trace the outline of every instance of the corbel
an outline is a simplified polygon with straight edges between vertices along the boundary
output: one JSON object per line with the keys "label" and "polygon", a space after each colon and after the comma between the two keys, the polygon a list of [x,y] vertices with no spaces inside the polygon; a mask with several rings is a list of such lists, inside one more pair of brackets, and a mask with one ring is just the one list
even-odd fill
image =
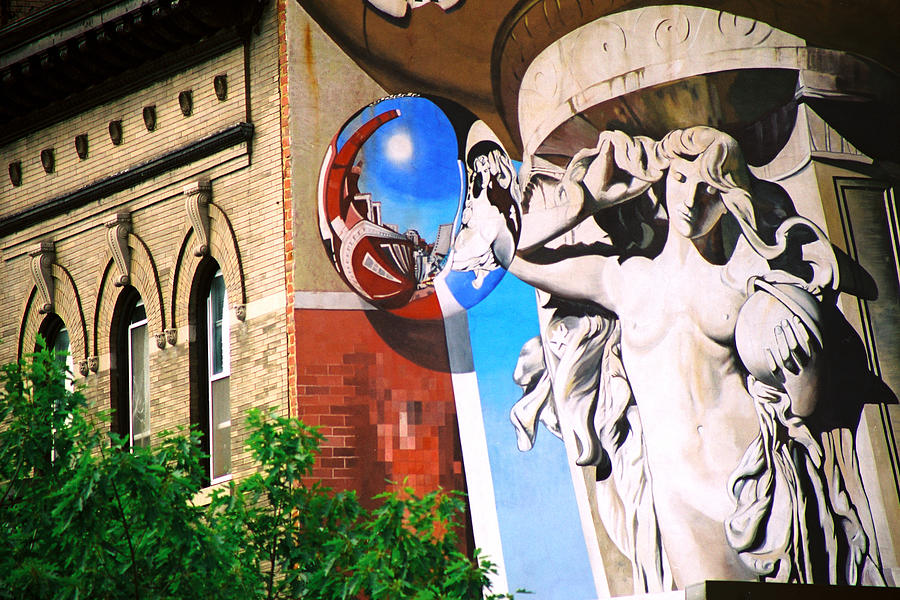
{"label": "corbel", "polygon": [[88,358],[88,367],[91,372],[96,373],[99,371],[99,357],[95,355]]}
{"label": "corbel", "polygon": [[174,346],[177,344],[177,329],[173,328],[170,328],[165,330],[166,339],[169,345]]}
{"label": "corbel", "polygon": [[179,93],[178,98],[179,105],[182,113],[185,117],[192,115],[193,108],[192,91],[190,90],[186,90]]}
{"label": "corbel", "polygon": [[131,231],[131,216],[129,212],[118,212],[113,220],[106,223],[107,231],[107,243],[110,250],[119,273],[115,281],[115,286],[122,287],[130,283],[130,249],[128,245],[128,236]]}
{"label": "corbel", "polygon": [[211,186],[208,179],[200,179],[182,188],[186,199],[185,204],[189,221],[198,239],[198,243],[194,250],[194,256],[201,257],[209,254],[209,215],[208,206],[211,199]]}
{"label": "corbel", "polygon": [[53,307],[54,285],[51,272],[51,267],[55,259],[55,244],[51,241],[42,241],[37,248],[29,253],[31,257],[31,272],[34,283],[43,302],[39,310],[39,314],[45,314],[53,312]]}
{"label": "corbel", "polygon": [[82,377],[86,377],[89,372],[89,362],[87,358],[83,360],[79,361],[79,372]]}
{"label": "corbel", "polygon": [[247,313],[245,304],[239,304],[235,306],[235,313],[236,317],[239,321],[244,322],[246,318]]}
{"label": "corbel", "polygon": [[46,148],[41,151],[40,156],[41,161],[44,171],[49,174],[54,172],[55,166],[55,152],[53,148]]}
{"label": "corbel", "polygon": [[166,345],[166,332],[155,333],[154,335],[157,347],[160,349],[164,349]]}
{"label": "corbel", "polygon": [[157,125],[157,114],[155,105],[144,106],[142,113],[143,120],[146,128],[149,133],[155,130]]}
{"label": "corbel", "polygon": [[221,74],[216,76],[215,76],[213,81],[214,87],[214,91],[216,96],[219,101],[225,101],[227,98],[228,87],[227,82],[227,74]]}

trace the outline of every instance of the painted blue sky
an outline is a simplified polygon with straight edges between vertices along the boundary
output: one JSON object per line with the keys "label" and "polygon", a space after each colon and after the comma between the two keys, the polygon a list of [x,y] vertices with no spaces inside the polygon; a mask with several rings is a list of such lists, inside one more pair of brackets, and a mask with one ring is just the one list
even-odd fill
{"label": "painted blue sky", "polygon": [[520,390],[511,378],[522,345],[539,332],[534,289],[508,273],[484,300],[468,311],[471,341],[482,404],[504,556],[510,589],[526,588],[535,594],[520,597],[524,600],[584,600],[596,598],[563,443],[541,426],[534,448],[527,452],[518,451],[514,429],[509,419],[509,411],[520,396]]}
{"label": "painted blue sky", "polygon": [[363,171],[360,180],[360,189],[382,203],[383,222],[398,225],[401,232],[414,228],[430,243],[434,243],[439,224],[453,222],[457,210],[461,187],[458,163],[458,146],[454,130],[448,118],[436,104],[423,97],[400,97],[381,101],[365,109],[345,126],[338,139],[338,148],[364,123],[375,116],[395,108],[400,110],[401,116],[383,125],[365,143],[358,157],[363,160]]}

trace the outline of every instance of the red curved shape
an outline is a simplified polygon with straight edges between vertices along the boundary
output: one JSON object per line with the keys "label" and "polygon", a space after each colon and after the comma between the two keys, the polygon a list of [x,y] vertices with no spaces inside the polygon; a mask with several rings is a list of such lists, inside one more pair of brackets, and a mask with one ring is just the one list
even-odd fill
{"label": "red curved shape", "polygon": [[[374,134],[377,129],[386,123],[400,116],[400,110],[392,109],[376,116],[365,123],[355,132],[348,139],[339,152],[335,152],[330,164],[327,168],[325,199],[326,214],[331,218],[338,215],[343,220],[346,216],[346,211],[349,201],[344,202],[346,196],[342,193],[345,181],[350,173],[356,157],[362,145]],[[337,136],[331,142],[332,147],[336,150]]]}

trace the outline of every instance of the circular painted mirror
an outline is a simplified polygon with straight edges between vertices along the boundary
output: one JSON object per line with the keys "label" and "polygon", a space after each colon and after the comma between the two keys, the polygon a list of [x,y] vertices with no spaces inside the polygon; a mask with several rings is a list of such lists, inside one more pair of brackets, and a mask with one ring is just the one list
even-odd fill
{"label": "circular painted mirror", "polygon": [[519,191],[515,166],[491,129],[465,109],[446,99],[414,95],[387,97],[363,108],[350,118],[331,141],[324,158],[318,188],[320,234],[335,268],[350,287],[373,305],[408,318],[435,319],[472,307],[496,287],[514,255],[520,229]]}

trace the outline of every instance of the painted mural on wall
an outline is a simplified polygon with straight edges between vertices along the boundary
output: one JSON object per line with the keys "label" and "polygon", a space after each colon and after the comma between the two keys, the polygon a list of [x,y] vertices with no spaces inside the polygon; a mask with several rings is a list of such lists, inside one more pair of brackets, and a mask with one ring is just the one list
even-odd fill
{"label": "painted mural on wall", "polygon": [[323,242],[336,270],[357,293],[380,308],[414,319],[435,319],[474,306],[496,286],[513,257],[520,229],[519,196],[515,169],[506,151],[489,128],[459,105],[443,99],[407,95],[381,99],[352,116],[335,137],[324,158],[319,185],[319,226]]}
{"label": "painted mural on wall", "polygon": [[[884,521],[876,517],[859,456],[858,438],[864,405],[898,402],[874,368],[870,350],[840,311],[839,296],[858,293],[866,270],[836,248],[825,232],[817,192],[807,184],[812,200],[789,193],[795,171],[769,178],[793,137],[817,115],[792,99],[806,69],[782,62],[749,72],[753,60],[770,60],[760,47],[797,49],[803,40],[731,14],[696,8],[656,7],[598,19],[563,37],[520,73],[517,118],[524,152],[520,169],[484,122],[447,99],[409,94],[374,102],[349,119],[328,148],[320,177],[319,230],[333,265],[352,289],[378,308],[415,319],[447,318],[470,310],[471,322],[485,326],[476,306],[498,287],[507,270],[536,293],[491,314],[494,329],[466,332],[462,343],[479,348],[483,337],[510,335],[509,327],[535,320],[540,328],[515,357],[497,352],[473,367],[487,379],[501,369],[522,391],[518,401],[506,397],[512,428],[489,420],[490,401],[485,400],[484,419],[498,499],[525,476],[510,462],[495,461],[494,435],[523,451],[540,451],[539,426],[564,441],[589,555],[611,554],[586,532],[596,525],[629,564],[634,593],[663,592],[714,579],[861,585],[896,585],[896,577],[883,559]],[[499,527],[507,572],[518,559],[508,535],[523,535],[533,524],[523,522],[516,528]],[[723,69],[717,54],[747,50],[747,74]],[[597,591],[615,573],[591,559]],[[472,509],[476,545],[494,534],[484,534]],[[542,531],[527,541],[539,555]],[[466,391],[454,381],[458,409]],[[733,100],[736,93],[753,95],[754,103]],[[474,425],[460,416],[461,437]],[[643,31],[647,45],[627,45]],[[448,346],[454,346],[454,328],[447,327]],[[466,465],[471,494],[477,486]],[[774,86],[746,86],[757,79]]]}
{"label": "painted mural on wall", "polygon": [[[848,387],[835,384],[830,374],[843,368],[828,343],[841,323],[833,306],[839,271],[831,245],[818,225],[798,214],[784,190],[753,178],[733,137],[706,126],[673,131],[659,141],[614,131],[601,133],[596,147],[579,151],[565,169],[546,164],[522,174],[524,217],[519,241],[519,195],[510,159],[495,140],[466,143],[465,162],[454,153],[459,140],[433,100],[413,97],[380,101],[350,120],[329,150],[321,181],[341,195],[322,195],[323,237],[338,269],[363,297],[401,314],[436,298],[434,280],[440,278],[467,308],[495,286],[505,267],[546,294],[549,317],[540,335],[523,346],[514,377],[525,393],[510,411],[522,451],[532,448],[539,423],[561,438],[563,427],[573,431],[580,451],[576,464],[597,467],[597,511],[618,548],[632,560],[636,591],[663,591],[710,578],[884,585],[866,498],[853,454],[852,438],[837,420]],[[361,184],[364,164],[412,161],[412,149],[436,146],[446,151],[448,170],[431,216],[417,191],[401,193],[377,187],[391,181],[391,173]],[[378,128],[401,115],[435,111],[447,137],[408,133],[422,123],[385,133],[376,153],[359,150]],[[411,200],[405,233],[384,221],[384,214],[403,215],[397,196]],[[437,162],[427,159],[417,176],[436,181]],[[547,244],[578,227],[578,242]],[[518,241],[520,257],[511,261]]]}
{"label": "painted mural on wall", "polygon": [[[551,316],[540,336],[523,347],[515,377],[526,393],[511,411],[522,450],[531,448],[539,421],[557,435],[569,427],[579,443],[578,465],[596,467],[598,509],[607,531],[633,563],[636,591],[661,591],[708,579],[884,585],[868,505],[853,456],[852,440],[839,419],[852,389],[835,384],[833,374],[844,367],[828,343],[835,335],[834,293],[838,285],[836,260],[824,232],[796,212],[785,191],[752,178],[733,137],[706,126],[672,131],[660,141],[613,132],[602,133],[596,146],[578,153],[565,169],[540,168],[527,175],[520,257],[511,264],[512,273],[548,293]],[[546,242],[582,224],[581,242],[547,247]],[[600,242],[582,243],[589,228]]]}

